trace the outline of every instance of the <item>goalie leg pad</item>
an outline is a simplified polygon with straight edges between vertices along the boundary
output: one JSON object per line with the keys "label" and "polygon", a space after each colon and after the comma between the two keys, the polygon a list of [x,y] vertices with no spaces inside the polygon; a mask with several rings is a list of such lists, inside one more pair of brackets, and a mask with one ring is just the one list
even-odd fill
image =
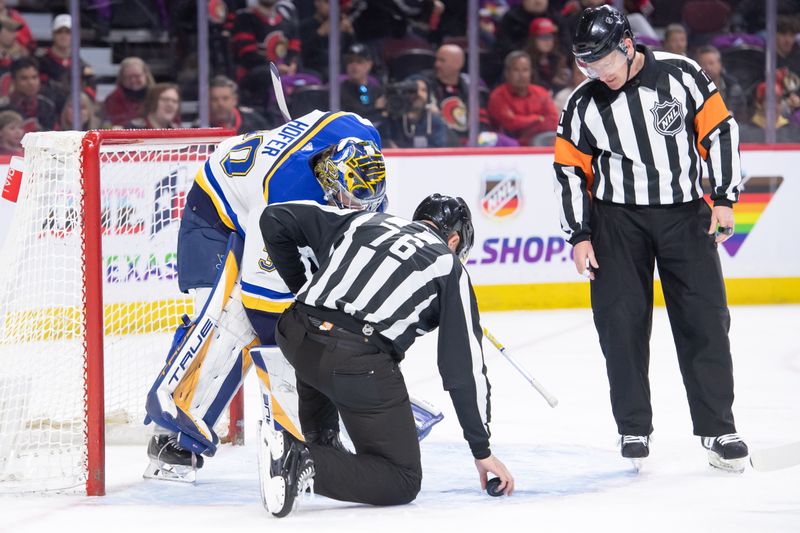
{"label": "goalie leg pad", "polygon": [[239,266],[244,242],[236,233],[230,235],[224,263],[218,274],[215,282],[201,310],[197,312],[194,320],[190,321],[184,315],[183,324],[178,327],[165,364],[154,383],[148,395],[147,416],[145,424],[157,420],[162,411],[170,414],[172,419],[178,415],[171,405],[160,406],[157,398],[151,398],[159,388],[172,394],[200,353],[205,350],[216,329],[220,317],[234,289],[239,273]]}
{"label": "goalie leg pad", "polygon": [[175,433],[180,433],[179,443],[196,453],[214,454],[218,440],[211,429],[238,389],[250,365],[250,358],[246,348],[257,342],[242,305],[237,280],[239,276],[238,260],[241,256],[242,240],[235,232],[230,236],[228,251],[224,265],[198,317],[192,322],[179,327],[168,360],[148,394],[146,423],[153,422]]}
{"label": "goalie leg pad", "polygon": [[172,398],[176,406],[178,416],[175,422],[180,432],[178,440],[180,445],[197,453],[203,453],[209,456],[214,454],[218,440],[212,428],[240,386],[250,365],[249,346],[256,344],[255,336],[249,326],[240,301],[232,297],[218,325],[217,333],[204,357],[198,359],[197,366],[189,371],[172,394]]}
{"label": "goalie leg pad", "polygon": [[299,400],[294,369],[283,355],[279,348],[268,346],[259,346],[251,349],[250,353],[258,375],[262,394],[263,424],[275,431],[283,429],[287,431],[300,441],[304,441],[299,418]]}
{"label": "goalie leg pad", "polygon": [[166,364],[160,373],[147,396],[145,426],[152,422],[175,433],[174,421],[177,416],[177,410],[172,395],[180,380],[188,371],[197,354],[205,351],[216,327],[216,320],[201,315],[198,320],[191,322],[187,315],[183,315],[181,324],[176,330]]}

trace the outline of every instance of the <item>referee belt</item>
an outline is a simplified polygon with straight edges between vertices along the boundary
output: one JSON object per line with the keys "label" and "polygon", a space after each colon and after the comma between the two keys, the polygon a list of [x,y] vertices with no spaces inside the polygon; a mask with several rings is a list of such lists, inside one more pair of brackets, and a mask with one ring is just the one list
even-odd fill
{"label": "referee belt", "polygon": [[287,310],[293,309],[307,316],[310,325],[316,330],[323,331],[335,336],[370,344],[382,352],[389,354],[397,361],[403,360],[403,355],[396,352],[393,344],[378,333],[371,324],[360,321],[348,314],[335,310],[323,309],[295,301]]}

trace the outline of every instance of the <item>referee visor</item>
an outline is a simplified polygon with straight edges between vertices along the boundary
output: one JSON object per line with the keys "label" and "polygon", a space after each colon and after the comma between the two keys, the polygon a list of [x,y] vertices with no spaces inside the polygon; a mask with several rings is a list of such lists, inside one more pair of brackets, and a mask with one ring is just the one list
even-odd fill
{"label": "referee visor", "polygon": [[587,62],[577,56],[575,60],[577,66],[585,76],[594,80],[601,79],[619,70],[627,61],[627,55],[617,48],[598,61]]}

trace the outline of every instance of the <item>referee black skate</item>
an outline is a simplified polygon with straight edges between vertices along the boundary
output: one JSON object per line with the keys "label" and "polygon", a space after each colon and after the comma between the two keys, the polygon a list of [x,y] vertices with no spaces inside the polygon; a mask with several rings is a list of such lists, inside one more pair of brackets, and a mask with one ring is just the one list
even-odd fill
{"label": "referee black skate", "polygon": [[[286,360],[293,365],[298,384],[315,389],[335,404],[357,453],[297,440],[287,431],[279,430],[277,447],[283,454],[273,459],[270,473],[273,482],[268,490],[281,492],[267,495],[267,508],[278,517],[290,513],[292,502],[312,481],[315,492],[334,499],[376,505],[399,505],[415,500],[422,480],[420,451],[407,389],[398,363],[418,336],[439,328],[438,367],[475,461],[483,489],[490,471],[501,479],[500,489],[510,496],[515,482],[503,463],[490,452],[490,389],[481,347],[482,333],[474,292],[461,260],[465,260],[474,241],[470,211],[462,199],[435,194],[425,199],[414,212],[414,222],[386,214],[346,211],[306,202],[288,202],[267,207],[261,218],[261,229],[270,258],[289,288],[296,294],[296,302],[279,319],[275,336]],[[312,249],[320,267],[309,281],[297,250],[307,246]]]}
{"label": "referee black skate", "polygon": [[[621,438],[621,455],[640,461],[649,454],[650,435],[653,429],[649,377],[649,344],[652,319],[654,265],[658,267],[694,428],[714,467],[741,472],[749,449],[736,432],[733,414],[733,374],[728,334],[730,320],[717,246],[732,235],[734,228],[733,204],[737,201],[741,179],[738,127],[713,83],[692,59],[635,46],[628,19],[609,5],[584,10],[576,29],[573,45],[577,66],[590,78],[574,90],[564,109],[558,127],[554,161],[556,191],[561,207],[561,223],[573,247],[576,270],[590,278],[594,319],[607,368],[612,409]],[[712,208],[704,201],[701,181],[706,161],[711,187]]]}

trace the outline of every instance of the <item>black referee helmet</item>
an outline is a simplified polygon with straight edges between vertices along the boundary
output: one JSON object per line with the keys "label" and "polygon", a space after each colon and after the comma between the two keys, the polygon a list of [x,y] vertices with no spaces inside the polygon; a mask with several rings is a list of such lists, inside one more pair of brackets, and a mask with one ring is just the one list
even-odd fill
{"label": "black referee helmet", "polygon": [[465,261],[474,242],[474,230],[471,218],[471,213],[465,201],[460,197],[452,197],[435,193],[424,199],[417,207],[412,218],[415,222],[425,220],[433,223],[436,227],[437,233],[446,241],[453,232],[457,233],[460,239],[459,243],[455,252],[461,261]]}
{"label": "black referee helmet", "polygon": [[591,7],[584,10],[578,22],[573,39],[572,51],[576,59],[585,63],[596,62],[616,49],[627,55],[627,48],[623,42],[626,37],[633,39],[633,35],[629,21],[620,11],[608,5],[603,5],[598,7]]}

